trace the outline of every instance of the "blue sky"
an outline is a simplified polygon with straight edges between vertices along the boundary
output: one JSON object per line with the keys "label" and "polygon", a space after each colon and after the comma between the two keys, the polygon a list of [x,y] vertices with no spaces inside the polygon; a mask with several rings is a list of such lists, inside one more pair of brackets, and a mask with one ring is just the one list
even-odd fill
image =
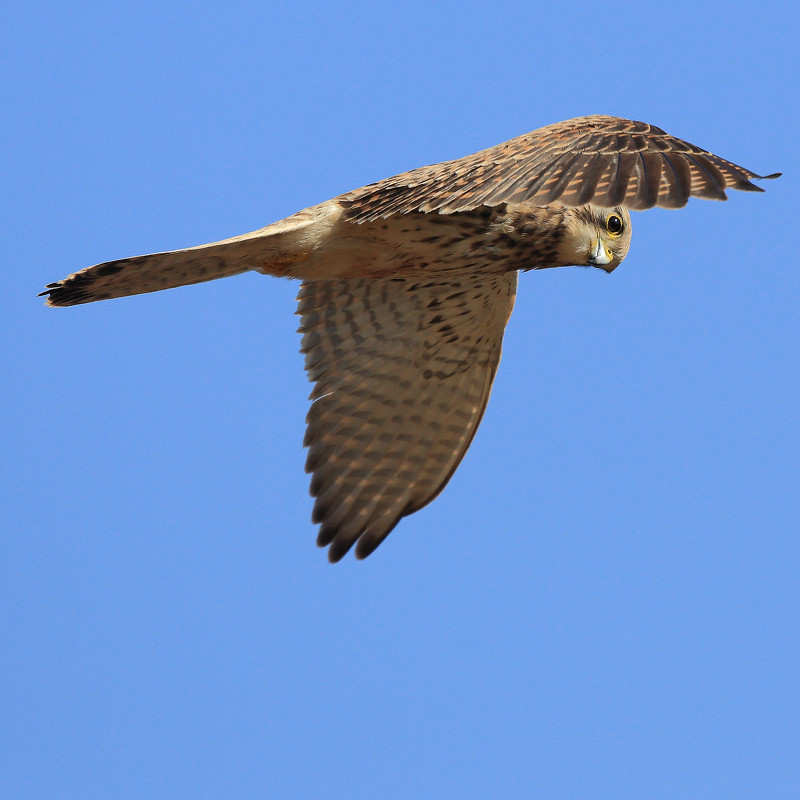
{"label": "blue sky", "polygon": [[[176,3],[29,3],[6,6],[0,28],[3,269],[0,419],[0,609],[0,795],[17,798],[717,798],[800,796],[800,417],[797,112],[800,20],[794,2],[761,2],[756,7],[679,3],[400,3]],[[371,559],[330,565],[316,547],[301,444],[308,392],[293,312],[296,285],[252,274],[173,291],[60,310],[46,309],[35,296],[45,284],[98,261],[208,242],[254,229],[347,190],[413,167],[468,154],[551,122],[594,112],[646,120],[760,173],[785,172],[764,193],[635,214],[632,252],[614,275],[569,268],[523,275],[488,413],[465,460],[440,499],[400,525]]]}

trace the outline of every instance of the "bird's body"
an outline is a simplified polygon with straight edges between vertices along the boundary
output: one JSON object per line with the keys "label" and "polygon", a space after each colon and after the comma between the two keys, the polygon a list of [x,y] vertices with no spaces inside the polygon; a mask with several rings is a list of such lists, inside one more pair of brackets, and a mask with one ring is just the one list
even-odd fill
{"label": "bird's body", "polygon": [[552,125],[468,157],[404,173],[314,206],[252,233],[194,248],[123,259],[90,267],[46,288],[49,305],[61,306],[154,291],[254,270],[271,275],[303,280],[298,306],[308,377],[315,382],[305,441],[320,545],[330,545],[329,558],[337,561],[357,540],[359,558],[372,552],[400,519],[424,506],[442,490],[468,448],[485,408],[499,360],[504,329],[513,306],[518,271],[570,265],[597,266],[611,273],[627,254],[631,235],[630,209],[683,206],[690,195],[725,200],[725,188],[760,190],[749,181],[759,176],[648,125],[611,117],[586,117]]}

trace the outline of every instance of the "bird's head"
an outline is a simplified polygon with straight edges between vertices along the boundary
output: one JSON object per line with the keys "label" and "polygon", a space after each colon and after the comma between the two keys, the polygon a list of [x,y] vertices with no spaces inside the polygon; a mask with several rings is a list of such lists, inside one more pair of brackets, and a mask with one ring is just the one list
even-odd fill
{"label": "bird's head", "polygon": [[631,221],[629,211],[623,207],[605,208],[587,205],[579,207],[566,208],[563,223],[564,234],[560,244],[560,256],[565,264],[599,267],[610,273],[622,262],[629,250],[631,238]]}

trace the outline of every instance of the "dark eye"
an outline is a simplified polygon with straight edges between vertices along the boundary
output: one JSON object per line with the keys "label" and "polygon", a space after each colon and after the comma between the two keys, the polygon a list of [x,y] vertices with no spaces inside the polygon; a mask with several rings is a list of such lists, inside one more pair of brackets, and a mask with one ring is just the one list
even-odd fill
{"label": "dark eye", "polygon": [[606,226],[609,233],[614,236],[619,235],[622,231],[624,226],[622,218],[616,214],[611,214],[607,217]]}

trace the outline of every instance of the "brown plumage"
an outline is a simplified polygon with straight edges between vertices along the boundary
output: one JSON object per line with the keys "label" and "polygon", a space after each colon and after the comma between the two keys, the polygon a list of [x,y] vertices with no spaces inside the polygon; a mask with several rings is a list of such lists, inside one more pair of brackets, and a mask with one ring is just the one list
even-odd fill
{"label": "brown plumage", "polygon": [[778,175],[760,176],[646,123],[606,116],[588,116],[550,125],[461,159],[413,170],[362,188],[340,198],[353,204],[351,218],[361,221],[412,211],[449,213],[474,209],[478,206],[528,202],[535,205],[547,205],[557,200],[570,207],[590,203],[603,207],[623,206],[633,211],[654,207],[683,208],[690,196],[719,200],[726,200],[726,188],[763,192],[750,179],[774,178]]}
{"label": "brown plumage", "polygon": [[611,273],[627,254],[631,235],[630,210],[683,207],[690,196],[724,201],[726,188],[762,192],[751,180],[763,177],[642,122],[592,115],[549,126],[464,158],[416,169],[348,193],[253,232],[209,245],[98,264],[49,285],[44,293],[50,306],[66,306],[186,285],[251,270],[302,280],[298,310],[309,378],[315,382],[305,441],[320,546],[330,546],[329,558],[336,562],[357,542],[356,555],[364,558],[379,545],[401,518],[428,504],[444,487],[469,446],[484,411],[500,357],[503,332],[513,306],[518,270],[572,265],[600,267]]}

